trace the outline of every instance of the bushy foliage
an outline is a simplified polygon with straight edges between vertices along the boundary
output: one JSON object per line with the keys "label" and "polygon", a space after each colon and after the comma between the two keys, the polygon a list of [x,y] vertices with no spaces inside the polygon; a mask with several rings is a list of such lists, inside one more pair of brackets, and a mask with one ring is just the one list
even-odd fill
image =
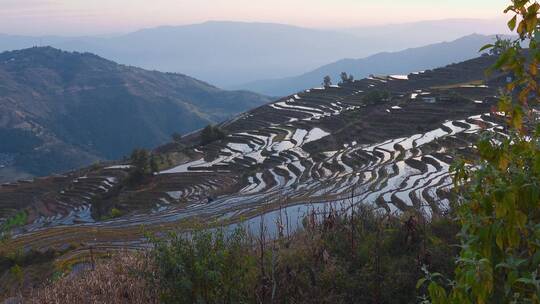
{"label": "bushy foliage", "polygon": [[380,102],[387,101],[390,96],[390,93],[386,91],[378,90],[373,90],[369,92],[368,92],[364,95],[363,100],[366,103],[376,103]]}
{"label": "bushy foliage", "polygon": [[204,145],[211,143],[215,141],[224,139],[226,135],[224,131],[220,128],[217,126],[211,125],[209,125],[203,129],[201,133],[201,144]]}
{"label": "bushy foliage", "polygon": [[44,281],[43,275],[47,275],[49,269],[53,268],[54,261],[57,257],[69,251],[75,250],[73,246],[67,246],[61,250],[49,249],[42,251],[32,249],[24,251],[20,248],[14,251],[8,250],[0,244],[0,302],[5,297],[11,295],[15,295],[32,285]]}
{"label": "bushy foliage", "polygon": [[23,210],[18,212],[14,215],[6,220],[1,226],[0,224],[0,233],[5,232],[16,227],[20,226],[25,225],[28,219],[28,215],[26,211],[24,210]]}
{"label": "bushy foliage", "polygon": [[[303,222],[304,229],[288,234],[282,220],[267,225],[276,225],[277,235],[271,238],[265,233],[254,235],[248,233],[244,228],[203,230],[181,234],[171,234],[167,237],[154,241],[153,249],[143,255],[135,256],[124,253],[110,261],[98,263],[95,270],[90,270],[75,277],[66,276],[46,287],[35,291],[35,301],[29,303],[60,303],[64,301],[91,303],[126,303],[131,299],[135,304],[145,300],[149,303],[404,303],[415,303],[418,297],[415,284],[423,275],[421,267],[425,265],[448,276],[453,268],[452,259],[458,250],[449,244],[454,244],[455,225],[444,218],[427,222],[420,215],[389,216],[362,206],[351,213],[329,211],[324,213],[310,212]],[[43,302],[43,299],[58,299],[52,302]]]}
{"label": "bushy foliage", "polygon": [[253,294],[255,279],[255,264],[248,245],[246,235],[243,230],[237,230],[228,235],[222,229],[215,232],[207,231],[195,232],[189,236],[177,234],[172,234],[168,240],[156,242],[153,256],[156,267],[156,286],[160,291],[160,298],[163,303],[253,303]]}
{"label": "bushy foliage", "polygon": [[490,48],[488,53],[491,55],[499,56],[504,53],[508,51],[512,46],[512,40],[510,39],[501,38],[500,36],[496,36],[496,42],[494,43],[492,48]]}
{"label": "bushy foliage", "polygon": [[[277,256],[275,266],[276,293],[273,300],[279,303],[309,303],[313,301],[317,303],[410,303],[416,300],[415,282],[422,275],[420,265],[425,262],[442,272],[447,273],[451,268],[450,258],[454,252],[448,244],[452,242],[450,238],[442,241],[435,231],[429,228],[424,229],[414,218],[399,218],[372,211],[361,207],[352,215],[346,216],[331,212],[319,224],[313,215],[306,219],[306,229],[294,236],[291,241],[280,239],[278,249],[272,252]],[[453,229],[451,224],[446,230]]]}
{"label": "bushy foliage", "polygon": [[[531,105],[537,105],[540,94],[537,77],[540,52],[536,40],[540,6],[536,1],[514,0],[505,11],[515,14],[507,24],[511,30],[516,30],[519,38],[511,42],[498,42],[485,48],[492,48],[493,52],[501,55],[493,69],[512,73],[516,79],[506,87],[508,95],[502,97],[498,109],[505,114],[509,128],[509,137],[502,139],[488,133],[476,144],[480,159],[470,163],[460,162],[453,167],[454,183],[460,197],[457,213],[461,230],[459,236],[461,243],[461,250],[455,271],[455,280],[450,281],[448,292],[439,275],[428,275],[428,293],[433,303],[540,303],[540,163],[540,128]],[[520,45],[529,40],[529,50],[524,52]]]}
{"label": "bushy foliage", "polygon": [[386,215],[363,208],[356,210],[353,216],[332,211],[322,216],[312,213],[304,221],[304,230],[286,236],[282,225],[278,224],[279,236],[272,240],[263,235],[251,236],[242,229],[227,233],[222,230],[215,232],[196,232],[190,236],[173,234],[169,240],[158,242],[153,254],[157,275],[155,283],[161,294],[161,300],[165,303],[176,303],[182,299],[186,303],[412,303],[417,299],[415,283],[422,275],[421,266],[426,263],[446,274],[452,269],[451,258],[457,251],[451,247],[454,226],[443,220],[439,220],[424,227],[413,216],[401,218]]}
{"label": "bushy foliage", "polygon": [[108,213],[100,217],[100,220],[107,220],[117,218],[122,216],[123,214],[123,213],[120,209],[113,207],[113,209],[112,207]]}
{"label": "bushy foliage", "polygon": [[331,86],[332,85],[332,81],[330,75],[329,77],[328,75],[323,78],[323,86],[326,87],[326,88]]}
{"label": "bushy foliage", "polygon": [[120,217],[122,214],[122,213],[119,209],[115,208],[112,208],[111,211],[111,217],[114,218]]}
{"label": "bushy foliage", "polygon": [[5,222],[0,225],[0,245],[5,241],[7,241],[10,237],[10,230],[14,228],[22,226],[26,224],[28,220],[28,215],[26,211],[25,210],[21,210],[11,217],[6,220]]}
{"label": "bushy foliage", "polygon": [[141,181],[147,176],[151,175],[158,170],[158,166],[156,158],[153,154],[148,151],[144,149],[134,149],[129,159],[132,166],[129,178],[129,182],[133,184]]}
{"label": "bushy foliage", "polygon": [[343,72],[340,74],[341,82],[340,82],[341,84],[352,83],[354,81],[354,77],[351,73],[350,75],[345,72]]}

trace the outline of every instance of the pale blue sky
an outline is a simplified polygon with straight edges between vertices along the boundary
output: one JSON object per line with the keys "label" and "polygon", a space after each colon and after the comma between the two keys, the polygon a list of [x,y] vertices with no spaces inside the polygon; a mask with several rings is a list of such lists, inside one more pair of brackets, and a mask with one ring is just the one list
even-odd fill
{"label": "pale blue sky", "polygon": [[320,28],[329,28],[374,25],[436,19],[459,18],[494,18],[503,16],[502,11],[510,0],[335,0],[0,0],[0,33],[17,34],[50,34],[73,35],[118,33],[162,25],[177,25],[204,22],[210,20],[223,20],[273,22]]}

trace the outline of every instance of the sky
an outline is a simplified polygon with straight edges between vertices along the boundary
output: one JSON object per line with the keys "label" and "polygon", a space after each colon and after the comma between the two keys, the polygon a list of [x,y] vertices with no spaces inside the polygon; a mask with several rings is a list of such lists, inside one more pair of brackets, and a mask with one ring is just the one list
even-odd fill
{"label": "sky", "polygon": [[502,11],[511,0],[320,0],[0,0],[0,33],[26,35],[103,35],[128,32],[140,29],[165,25],[183,25],[215,20],[262,22],[271,22],[315,28],[338,28],[401,23],[418,21],[457,18],[472,18],[487,19],[503,17]]}

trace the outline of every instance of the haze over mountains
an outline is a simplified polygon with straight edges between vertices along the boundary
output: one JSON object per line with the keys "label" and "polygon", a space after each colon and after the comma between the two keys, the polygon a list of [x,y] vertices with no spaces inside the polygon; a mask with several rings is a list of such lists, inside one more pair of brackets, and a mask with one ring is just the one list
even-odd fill
{"label": "haze over mountains", "polygon": [[244,91],[225,91],[185,75],[150,71],[118,64],[89,53],[71,53],[48,47],[41,47],[0,53],[0,143],[0,181],[28,175],[41,175],[59,172],[90,164],[99,159],[118,159],[137,147],[151,148],[169,141],[172,133],[192,131],[211,123],[220,122],[234,115],[270,101],[267,97]]}
{"label": "haze over mountains", "polygon": [[0,35],[0,50],[8,50],[19,49],[36,45],[50,45],[61,49],[79,51],[88,51],[120,63],[169,72],[180,72],[209,82],[220,87],[231,87],[261,79],[280,78],[298,75],[344,58],[360,58],[383,51],[395,51],[427,44],[451,40],[474,33],[493,34],[505,32],[504,24],[496,20],[443,20],[362,28],[327,30],[310,29],[287,25],[262,23],[224,22],[211,22],[182,26],[167,26],[142,30],[135,32],[106,38],[88,37],[33,37]]}
{"label": "haze over mountains", "polygon": [[310,87],[320,86],[323,78],[328,74],[337,84],[341,72],[346,72],[360,79],[372,74],[381,74],[385,75],[394,74],[406,74],[433,68],[474,58],[480,55],[478,51],[482,46],[493,42],[496,37],[474,34],[449,42],[444,42],[421,47],[408,49],[397,52],[376,54],[362,59],[344,59],[325,65],[307,73],[294,77],[260,80],[233,87],[237,89],[245,89],[272,96],[282,96],[294,93]]}
{"label": "haze over mountains", "polygon": [[391,24],[379,26],[348,28],[343,31],[364,39],[377,39],[377,37],[391,37],[391,39],[381,40],[379,43],[386,48],[386,51],[397,50],[396,45],[402,48],[408,48],[418,46],[422,46],[438,42],[454,40],[474,33],[486,35],[497,34],[509,34],[508,29],[505,25],[504,19],[488,19],[484,20],[480,19],[449,19],[445,20],[431,20],[402,24]]}

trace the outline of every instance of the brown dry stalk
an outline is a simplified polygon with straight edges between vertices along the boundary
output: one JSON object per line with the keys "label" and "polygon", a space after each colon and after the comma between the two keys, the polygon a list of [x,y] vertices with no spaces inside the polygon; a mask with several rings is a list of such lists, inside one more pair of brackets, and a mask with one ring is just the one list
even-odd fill
{"label": "brown dry stalk", "polygon": [[26,303],[52,304],[71,303],[83,304],[130,303],[136,304],[141,303],[158,303],[157,296],[153,291],[154,289],[149,287],[141,273],[148,270],[147,259],[131,253],[123,253],[117,255],[105,262],[97,263],[94,270],[88,270],[75,276],[71,275],[66,276],[40,289],[33,290],[30,297]]}

